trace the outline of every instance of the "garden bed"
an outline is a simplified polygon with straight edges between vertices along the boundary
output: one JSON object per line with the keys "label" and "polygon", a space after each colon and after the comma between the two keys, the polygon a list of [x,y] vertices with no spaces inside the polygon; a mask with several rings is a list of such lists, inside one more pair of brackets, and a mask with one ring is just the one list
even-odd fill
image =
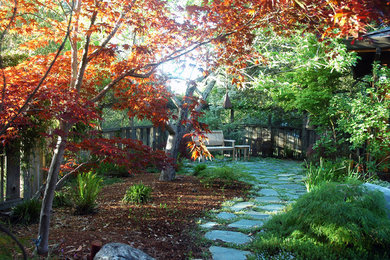
{"label": "garden bed", "polygon": [[[158,182],[158,175],[149,173],[127,178],[122,178],[120,182],[103,187],[98,199],[99,211],[93,215],[75,216],[73,208],[55,208],[52,217],[49,244],[54,249],[51,255],[63,259],[85,259],[90,251],[90,245],[93,240],[100,240],[104,244],[110,242],[120,242],[128,244],[143,251],[157,259],[185,259],[189,257],[201,257],[202,251],[207,251],[206,244],[199,242],[196,231],[196,221],[209,210],[220,207],[221,202],[239,196],[243,197],[248,186],[240,183],[235,183],[229,187],[214,186],[206,188],[193,176],[181,176],[173,182]],[[144,205],[123,205],[121,201],[127,188],[133,184],[141,182],[152,187],[153,191],[153,201]],[[30,239],[36,238],[38,225],[34,224],[27,227],[17,226],[12,229],[18,238],[22,238],[30,254],[34,248]]]}

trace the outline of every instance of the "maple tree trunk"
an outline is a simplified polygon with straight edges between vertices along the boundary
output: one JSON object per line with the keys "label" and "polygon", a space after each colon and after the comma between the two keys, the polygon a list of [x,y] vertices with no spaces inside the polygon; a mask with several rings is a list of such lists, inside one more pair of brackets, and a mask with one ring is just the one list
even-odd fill
{"label": "maple tree trunk", "polygon": [[159,180],[164,181],[171,181],[175,179],[176,173],[175,165],[176,165],[180,144],[183,137],[185,133],[184,129],[181,129],[184,127],[175,127],[176,129],[175,133],[170,133],[168,137],[166,148],[166,152],[171,159],[172,157],[173,163],[168,165],[167,167],[163,169],[160,175]]}
{"label": "maple tree trunk", "polygon": [[[64,156],[65,148],[66,147],[67,135],[62,136],[58,136],[57,143],[51,162],[47,178],[46,186],[42,202],[42,206],[40,215],[39,230],[38,234],[37,251],[39,255],[46,256],[48,252],[48,244],[50,221],[50,217],[52,208],[52,204],[54,197],[54,192],[56,188],[57,179]],[[65,133],[68,133],[70,127],[69,123],[64,126]]]}

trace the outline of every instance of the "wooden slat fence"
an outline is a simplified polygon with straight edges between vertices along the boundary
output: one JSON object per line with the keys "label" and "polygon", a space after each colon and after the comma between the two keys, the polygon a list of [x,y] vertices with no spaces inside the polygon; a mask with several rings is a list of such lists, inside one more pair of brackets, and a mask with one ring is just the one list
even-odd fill
{"label": "wooden slat fence", "polygon": [[[251,156],[277,157],[301,159],[305,158],[307,148],[315,142],[318,137],[313,130],[285,127],[268,127],[253,125],[244,125],[224,131],[225,137],[228,138],[236,139],[237,144],[249,144],[251,147]],[[7,190],[7,183],[10,179],[7,175],[7,157],[3,149],[0,149],[0,210],[9,208],[25,198],[30,198],[37,190],[42,183],[44,176],[42,169],[45,165],[43,152],[34,148],[28,158],[29,164],[27,169],[20,169],[20,174],[13,175],[11,179],[19,179],[15,187],[16,191],[15,194],[9,186]],[[168,133],[160,128],[151,126],[136,126],[130,127],[107,129],[103,129],[103,136],[107,138],[117,137],[137,139],[154,149],[164,149],[167,141]]]}
{"label": "wooden slat fence", "polygon": [[118,137],[125,138],[129,138],[139,140],[144,144],[155,149],[164,149],[168,135],[167,132],[158,127],[150,126],[136,126],[134,127],[127,127],[119,128],[103,129],[103,136],[106,138]]}

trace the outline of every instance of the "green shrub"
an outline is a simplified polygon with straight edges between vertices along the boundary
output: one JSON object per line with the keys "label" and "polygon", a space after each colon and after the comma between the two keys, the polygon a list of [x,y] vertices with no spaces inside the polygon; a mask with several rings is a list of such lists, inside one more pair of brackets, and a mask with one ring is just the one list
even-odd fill
{"label": "green shrub", "polygon": [[125,166],[121,166],[113,163],[106,162],[102,162],[96,167],[96,171],[95,172],[99,175],[103,175],[117,177],[129,177],[130,175],[128,171]]}
{"label": "green shrub", "polygon": [[67,191],[55,191],[53,202],[53,208],[66,207],[72,206],[72,203],[69,192]]}
{"label": "green shrub", "polygon": [[19,204],[12,208],[11,217],[12,222],[17,223],[23,224],[27,224],[38,223],[40,215],[41,206],[41,202],[38,200],[30,199],[32,200],[25,200]]}
{"label": "green shrub", "polygon": [[306,173],[305,184],[308,191],[310,191],[324,182],[336,182],[355,181],[364,178],[361,176],[350,167],[351,160],[346,160],[330,161],[320,158],[319,165],[316,165],[311,162],[306,164]]}
{"label": "green shrub", "polygon": [[205,170],[207,167],[207,165],[205,164],[197,164],[193,169],[193,174],[194,176],[198,176],[199,175],[201,171]]}
{"label": "green shrub", "polygon": [[80,215],[93,213],[95,211],[96,203],[97,196],[100,191],[102,182],[102,178],[98,177],[97,174],[92,174],[92,171],[87,173],[77,175],[77,182],[73,190],[72,198],[76,208],[75,214],[79,214]]}
{"label": "green shrub", "polygon": [[236,182],[239,181],[251,181],[255,179],[254,177],[247,173],[242,172],[239,168],[235,167],[222,166],[224,167],[207,168],[199,172],[197,176],[203,184],[208,185],[218,184],[227,185],[231,185]]}
{"label": "green shrub", "polygon": [[277,255],[281,252],[291,252],[297,259],[389,259],[390,237],[390,221],[387,216],[383,194],[379,192],[370,192],[357,185],[353,185],[329,183],[325,183],[311,192],[304,195],[284,213],[275,216],[263,225],[264,232],[257,235],[257,239],[253,243],[256,253],[266,255],[267,259]]}
{"label": "green shrub", "polygon": [[152,188],[141,183],[137,184],[135,184],[129,187],[126,192],[124,198],[121,200],[125,203],[134,203],[141,204],[149,202],[151,199]]}

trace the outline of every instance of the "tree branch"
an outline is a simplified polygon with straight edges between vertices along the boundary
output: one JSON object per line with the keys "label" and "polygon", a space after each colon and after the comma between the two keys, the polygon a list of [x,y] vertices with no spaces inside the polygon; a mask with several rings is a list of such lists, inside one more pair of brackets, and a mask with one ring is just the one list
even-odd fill
{"label": "tree branch", "polygon": [[4,110],[3,109],[5,96],[6,83],[6,79],[3,65],[2,50],[3,41],[6,34],[11,26],[11,25],[15,19],[17,10],[17,0],[14,0],[14,4],[13,13],[11,18],[9,22],[4,30],[0,35],[0,68],[2,71],[3,84],[2,91],[2,95],[0,107],[0,111]]}
{"label": "tree branch", "polygon": [[26,100],[23,105],[17,112],[8,122],[7,124],[2,127],[0,131],[0,135],[4,134],[10,125],[15,121],[18,116],[26,110],[28,105],[31,101],[40,88],[50,72],[65,45],[70,33],[70,29],[72,17],[71,13],[67,29],[67,32],[65,37],[62,43],[58,49],[56,54],[48,69],[46,71],[44,75],[41,79],[38,84]]}

